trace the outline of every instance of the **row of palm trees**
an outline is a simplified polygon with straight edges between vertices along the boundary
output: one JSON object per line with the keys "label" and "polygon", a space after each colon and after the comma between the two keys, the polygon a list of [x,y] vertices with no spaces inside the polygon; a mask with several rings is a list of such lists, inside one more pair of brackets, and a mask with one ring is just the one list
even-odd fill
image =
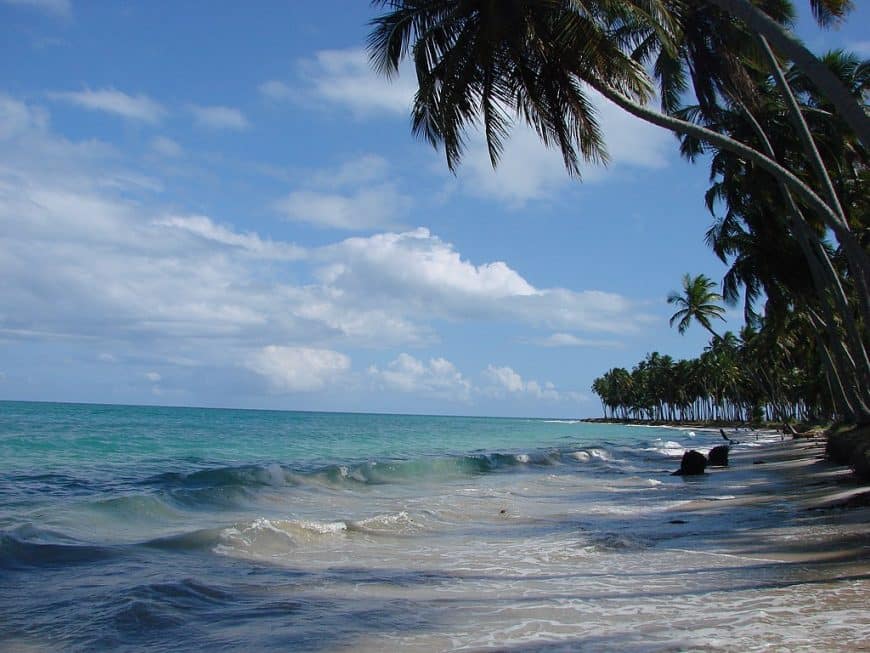
{"label": "row of palm trees", "polygon": [[[591,88],[633,115],[680,135],[683,156],[710,159],[712,184],[705,201],[716,219],[707,242],[729,267],[723,285],[725,298],[736,303],[742,294],[747,324],[772,345],[782,348],[793,333],[802,333],[801,352],[770,360],[773,365],[800,360],[804,376],[827,390],[825,401],[815,401],[805,412],[828,406],[833,414],[848,421],[870,422],[870,339],[870,254],[868,246],[867,148],[870,144],[870,121],[866,105],[870,65],[841,52],[816,58],[790,31],[796,13],[790,0],[373,0],[387,11],[374,20],[368,44],[374,66],[385,75],[396,74],[403,59],[412,59],[419,85],[411,115],[414,133],[444,150],[451,171],[459,165],[470,128],[482,127],[495,166],[515,120],[532,125],[543,142],[560,150],[569,173],[579,176],[580,160],[607,163],[607,152],[588,93]],[[822,27],[846,18],[851,0],[809,0],[815,17]],[[784,384],[797,385],[767,370],[769,392],[761,407],[786,402]],[[733,395],[728,410],[746,410],[747,401]],[[657,94],[660,111],[648,104]]]}
{"label": "row of palm trees", "polygon": [[670,293],[667,301],[678,308],[669,322],[683,334],[693,322],[705,328],[713,337],[699,358],[678,361],[657,352],[649,354],[630,370],[615,367],[593,381],[592,390],[600,397],[606,418],[667,421],[718,421],[735,422],[832,420],[841,418],[822,369],[812,333],[815,326],[798,312],[789,314],[787,333],[777,332],[774,324],[757,315],[753,321],[760,329],[747,324],[737,337],[730,331],[720,335],[712,327],[713,320],[724,320],[724,312],[719,302],[724,298],[714,290],[716,284],[704,275],[693,276],[686,274],[683,279],[682,291]]}

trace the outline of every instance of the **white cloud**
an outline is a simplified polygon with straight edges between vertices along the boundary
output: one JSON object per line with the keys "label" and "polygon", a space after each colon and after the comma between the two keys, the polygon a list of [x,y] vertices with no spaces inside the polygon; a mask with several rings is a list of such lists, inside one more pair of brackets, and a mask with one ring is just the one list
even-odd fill
{"label": "white cloud", "polygon": [[337,351],[304,347],[290,347],[270,345],[261,349],[250,356],[245,364],[249,369],[269,380],[274,389],[283,392],[307,392],[319,390],[341,378],[350,368],[351,362],[349,357]]}
{"label": "white cloud", "polygon": [[425,315],[427,319],[438,317],[456,320],[482,319],[508,320],[560,329],[577,329],[618,333],[633,332],[645,318],[630,301],[619,295],[598,291],[577,292],[561,288],[537,289],[504,262],[498,261],[477,265],[462,259],[459,252],[423,227],[405,233],[383,233],[364,238],[350,238],[321,250],[313,256],[326,262],[319,272],[322,284],[339,291],[349,302],[358,297],[368,306],[377,305],[409,315]]}
{"label": "white cloud", "polygon": [[387,114],[409,114],[416,88],[412,74],[406,73],[390,81],[374,73],[364,48],[341,50],[325,50],[317,52],[313,59],[302,62],[300,66],[307,94],[314,99],[339,105],[350,110],[360,116]]}
{"label": "white cloud", "polygon": [[[209,215],[168,213],[160,196],[140,192],[148,182],[138,170],[130,170],[116,151],[97,141],[72,142],[53,134],[45,112],[0,95],[0,226],[0,279],[0,332],[6,338],[36,341],[71,339],[96,343],[93,358],[108,347],[125,362],[127,351],[165,351],[164,359],[188,360],[190,366],[250,367],[252,361],[265,371],[264,347],[277,343],[320,351],[433,345],[438,342],[437,322],[476,320],[528,325],[581,334],[585,331],[626,332],[641,324],[637,306],[617,294],[536,287],[505,261],[469,261],[454,247],[424,229],[349,239],[309,250],[250,230],[240,230]],[[431,391],[453,387],[453,396],[465,396],[467,379],[438,358],[426,362],[419,383]],[[326,177],[318,181],[326,191],[330,182],[340,191],[367,178],[366,165],[355,163],[337,168],[333,183]],[[404,358],[384,368],[382,382],[397,384],[415,368]],[[389,170],[382,161],[371,158],[377,180]]]}
{"label": "white cloud", "polygon": [[9,5],[30,8],[44,13],[51,16],[62,18],[69,18],[72,13],[72,8],[70,0],[2,0],[3,3]]}
{"label": "white cloud", "polygon": [[[559,151],[543,147],[535,131],[518,119],[511,138],[507,142],[497,170],[493,171],[484,139],[480,133],[470,134],[468,148],[458,172],[460,185],[467,194],[496,199],[517,208],[532,200],[545,199],[558,189],[574,181],[568,177]],[[417,86],[412,68],[407,63],[396,78],[388,80],[374,73],[364,49],[322,50],[301,65],[308,95],[316,99],[349,109],[360,117],[388,115],[409,116]],[[595,108],[611,160],[609,168],[584,165],[582,173],[585,182],[596,182],[611,177],[626,168],[657,169],[667,165],[668,156],[674,149],[671,133],[633,117],[609,102],[593,90],[588,89],[588,97]],[[280,82],[268,82],[272,94],[290,97],[290,88]]]}
{"label": "white cloud", "polygon": [[171,158],[181,156],[183,149],[178,143],[173,140],[166,137],[161,136],[152,140],[151,145],[151,149],[159,155]]}
{"label": "white cloud", "polygon": [[345,162],[333,169],[314,171],[308,176],[306,187],[292,192],[273,203],[273,208],[287,220],[312,224],[320,227],[349,230],[370,230],[396,227],[401,216],[411,208],[412,200],[397,188],[396,184],[389,180],[389,164],[381,156],[365,155]]}
{"label": "white cloud", "polygon": [[147,380],[151,382],[156,383],[160,381],[162,377],[159,373],[153,371],[149,371],[144,375]]}
{"label": "white cloud", "polygon": [[258,257],[266,259],[300,260],[306,256],[305,249],[292,244],[264,239],[252,232],[238,233],[228,227],[216,224],[206,216],[193,215],[195,216],[171,216],[154,220],[153,224],[185,231],[208,241],[240,249]]}
{"label": "white cloud", "polygon": [[269,80],[259,85],[258,90],[266,99],[274,101],[284,101],[293,99],[295,95],[292,88],[287,84],[278,80]]}
{"label": "white cloud", "polygon": [[482,375],[491,384],[483,389],[483,393],[497,398],[522,397],[554,402],[563,401],[581,401],[585,399],[583,394],[571,391],[559,391],[552,382],[539,383],[535,380],[524,380],[521,375],[510,367],[489,365]]}
{"label": "white cloud", "polygon": [[372,154],[366,154],[356,158],[348,160],[334,168],[330,169],[314,171],[310,174],[310,183],[315,186],[333,189],[354,187],[375,182],[382,182],[390,176],[390,167],[388,161],[383,157]]}
{"label": "white cloud", "polygon": [[110,353],[106,352],[102,352],[97,357],[99,361],[107,363],[118,363],[118,358],[114,355]]}
{"label": "white cloud", "polygon": [[[511,137],[507,142],[497,168],[493,170],[484,139],[480,133],[473,134],[469,141],[468,150],[457,173],[460,185],[467,194],[496,199],[516,208],[521,208],[529,201],[545,199],[567,184],[579,182],[568,177],[560,151],[544,146],[533,129],[522,123],[517,123]],[[661,169],[667,165],[669,153],[674,150],[673,139],[669,132],[637,119],[606,100],[594,91],[589,91],[590,100],[596,110],[611,162],[607,167],[584,163],[581,167],[582,180],[586,183],[600,182],[629,169]]]}
{"label": "white cloud", "polygon": [[48,125],[48,116],[46,112],[34,107],[29,106],[6,96],[0,95],[0,140],[10,139],[28,132],[44,132]]}
{"label": "white cloud", "polygon": [[393,184],[385,183],[377,186],[356,190],[347,194],[332,193],[309,190],[295,191],[274,203],[274,207],[282,216],[291,221],[304,222],[322,227],[350,230],[366,230],[393,226],[396,217],[405,211],[411,203],[397,189]]}
{"label": "white cloud", "polygon": [[219,130],[231,130],[242,131],[250,128],[250,123],[244,115],[239,109],[225,106],[210,106],[190,105],[189,108],[192,113],[197,124],[203,127]]}
{"label": "white cloud", "polygon": [[615,347],[619,346],[618,341],[581,338],[571,333],[554,333],[549,336],[531,341],[534,344],[545,347]]}
{"label": "white cloud", "polygon": [[403,392],[465,402],[471,399],[472,385],[457,369],[454,364],[443,358],[431,358],[427,364],[406,353],[402,353],[382,370],[375,366],[369,368],[369,374],[387,388]]}
{"label": "white cloud", "polygon": [[89,110],[100,111],[117,115],[126,119],[154,124],[160,122],[167,113],[163,106],[149,97],[141,94],[133,96],[117,90],[109,88],[98,90],[86,90],[78,92],[56,92],[47,94],[49,98],[69,103]]}

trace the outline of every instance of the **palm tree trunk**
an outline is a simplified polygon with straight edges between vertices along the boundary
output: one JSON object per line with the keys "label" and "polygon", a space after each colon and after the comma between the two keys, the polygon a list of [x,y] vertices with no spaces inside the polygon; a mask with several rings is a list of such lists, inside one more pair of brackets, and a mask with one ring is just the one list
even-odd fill
{"label": "palm tree trunk", "polygon": [[707,0],[712,4],[743,21],[748,27],[764,37],[799,68],[831,102],[844,120],[854,131],[864,146],[870,149],[870,120],[860,105],[851,95],[834,73],[810,51],[787,29],[775,21],[748,0]]}
{"label": "palm tree trunk", "polygon": [[[832,353],[823,340],[820,335],[816,334],[816,339],[819,356],[826,370],[828,379],[832,386],[834,391],[833,396],[835,407],[846,421],[853,421],[856,417],[854,408],[848,397],[847,389],[842,380],[837,372]],[[811,311],[809,312],[810,320],[818,327],[820,326],[817,321],[817,317]]]}
{"label": "palm tree trunk", "polygon": [[766,155],[734,139],[696,124],[663,114],[633,101],[607,85],[593,80],[583,80],[609,100],[633,115],[645,121],[673,132],[691,136],[737,155],[757,165],[787,185],[822,218],[826,226],[834,232],[839,242],[855,256],[858,273],[870,278],[870,257],[863,249],[847,225],[842,222],[836,212],[811,189],[790,171]]}
{"label": "palm tree trunk", "polygon": [[[848,223],[843,209],[826,168],[799,106],[772,50],[764,37],[759,35],[759,41],[766,56],[772,73],[788,107],[790,116],[816,176],[821,184],[830,207],[838,216],[840,221],[848,228]],[[859,304],[865,323],[870,324],[870,276],[870,270],[862,271],[859,262],[853,262],[853,252],[844,246],[844,252],[853,270],[853,275],[858,288]]]}
{"label": "palm tree trunk", "polygon": [[[844,353],[830,359],[839,376],[852,377],[856,383],[855,398],[851,403],[854,407],[853,413],[859,422],[864,423],[870,420],[868,409],[870,405],[870,361],[839,276],[818,237],[806,222],[788,187],[778,180],[780,188],[789,210],[792,231],[803,253],[817,292],[820,306],[825,314],[825,320],[819,320],[824,327],[830,343],[836,352],[845,345],[837,329],[828,301],[832,297],[846,326],[848,346]],[[775,158],[775,152],[764,130],[747,108],[741,105],[741,109],[770,157]],[[842,381],[832,382],[828,379],[828,387],[843,387]],[[783,77],[783,83],[789,91],[786,81]],[[810,141],[815,151],[815,147],[810,136]]]}

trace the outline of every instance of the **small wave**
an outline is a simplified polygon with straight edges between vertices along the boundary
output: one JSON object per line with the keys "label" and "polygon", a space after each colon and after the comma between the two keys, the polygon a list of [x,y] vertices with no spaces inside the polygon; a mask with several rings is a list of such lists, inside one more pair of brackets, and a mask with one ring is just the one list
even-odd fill
{"label": "small wave", "polygon": [[208,585],[200,581],[188,578],[177,581],[137,585],[126,590],[119,595],[114,611],[107,616],[112,628],[120,632],[140,636],[143,630],[160,631],[183,626],[189,622],[189,613],[194,610],[211,610],[235,601],[234,594],[222,588]]}
{"label": "small wave", "polygon": [[251,465],[205,469],[189,473],[168,472],[144,479],[141,484],[156,485],[160,487],[197,489],[209,487],[244,486],[280,486],[292,481],[293,475],[276,462],[265,465]]}
{"label": "small wave", "polygon": [[368,534],[385,535],[403,535],[417,532],[423,529],[423,525],[419,521],[414,519],[405,511],[397,513],[382,514],[356,521],[348,522],[348,530],[357,531]]}
{"label": "small wave", "polygon": [[86,544],[46,531],[38,531],[30,527],[0,533],[0,569],[13,570],[19,569],[62,567],[78,564],[86,564],[103,561],[115,555],[116,551],[109,547],[103,547]]}
{"label": "small wave", "polygon": [[339,536],[347,533],[348,525],[343,521],[326,522],[303,520],[284,520],[259,518],[251,522],[240,523],[222,530],[219,535],[219,541],[213,550],[217,553],[227,555],[248,555],[258,557],[272,557],[282,555],[306,543],[312,543],[321,538]]}
{"label": "small wave", "polygon": [[[405,510],[397,513],[381,514],[358,520],[335,520],[277,519],[259,518],[249,522],[242,522],[218,531],[211,547],[214,552],[226,555],[240,555],[260,557],[270,557],[283,555],[299,547],[313,546],[356,534],[370,536],[400,536],[418,532],[423,529],[423,524],[409,515]],[[182,539],[175,538],[170,541],[172,547],[197,544],[214,536],[213,530],[190,535]]]}
{"label": "small wave", "polygon": [[649,446],[644,448],[644,451],[651,451],[667,457],[680,457],[685,453],[686,449],[683,444],[675,441],[665,441],[658,439]]}
{"label": "small wave", "polygon": [[606,532],[590,536],[589,541],[589,548],[597,552],[632,552],[648,548],[652,545],[648,539],[620,533]]}
{"label": "small wave", "polygon": [[158,496],[152,495],[126,495],[123,496],[97,500],[89,504],[90,509],[109,514],[120,519],[131,518],[138,520],[146,518],[161,520],[180,517],[181,513]]}

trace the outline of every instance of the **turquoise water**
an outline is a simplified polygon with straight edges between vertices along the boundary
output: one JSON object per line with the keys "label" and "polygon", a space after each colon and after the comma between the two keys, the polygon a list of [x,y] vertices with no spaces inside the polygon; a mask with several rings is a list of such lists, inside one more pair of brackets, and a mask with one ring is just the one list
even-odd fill
{"label": "turquoise water", "polygon": [[[590,424],[572,421],[320,413],[0,402],[0,651],[174,651],[206,647],[217,650],[389,651],[394,650],[679,650],[692,647],[699,625],[718,623],[720,610],[698,599],[762,577],[770,591],[727,594],[731,612],[748,623],[734,638],[744,650],[781,644],[798,620],[812,641],[851,641],[840,632],[820,640],[831,615],[809,616],[820,604],[812,592],[783,600],[776,588],[804,579],[807,570],[720,555],[715,535],[772,523],[791,514],[788,505],[762,516],[746,511],[735,523],[714,514],[685,528],[680,507],[742,491],[747,479],[735,471],[729,488],[716,484],[716,476],[692,480],[670,476],[686,446],[703,450],[722,442],[717,433]],[[758,629],[751,618],[759,599],[801,619],[768,620]],[[754,438],[737,449],[760,445]]]}

